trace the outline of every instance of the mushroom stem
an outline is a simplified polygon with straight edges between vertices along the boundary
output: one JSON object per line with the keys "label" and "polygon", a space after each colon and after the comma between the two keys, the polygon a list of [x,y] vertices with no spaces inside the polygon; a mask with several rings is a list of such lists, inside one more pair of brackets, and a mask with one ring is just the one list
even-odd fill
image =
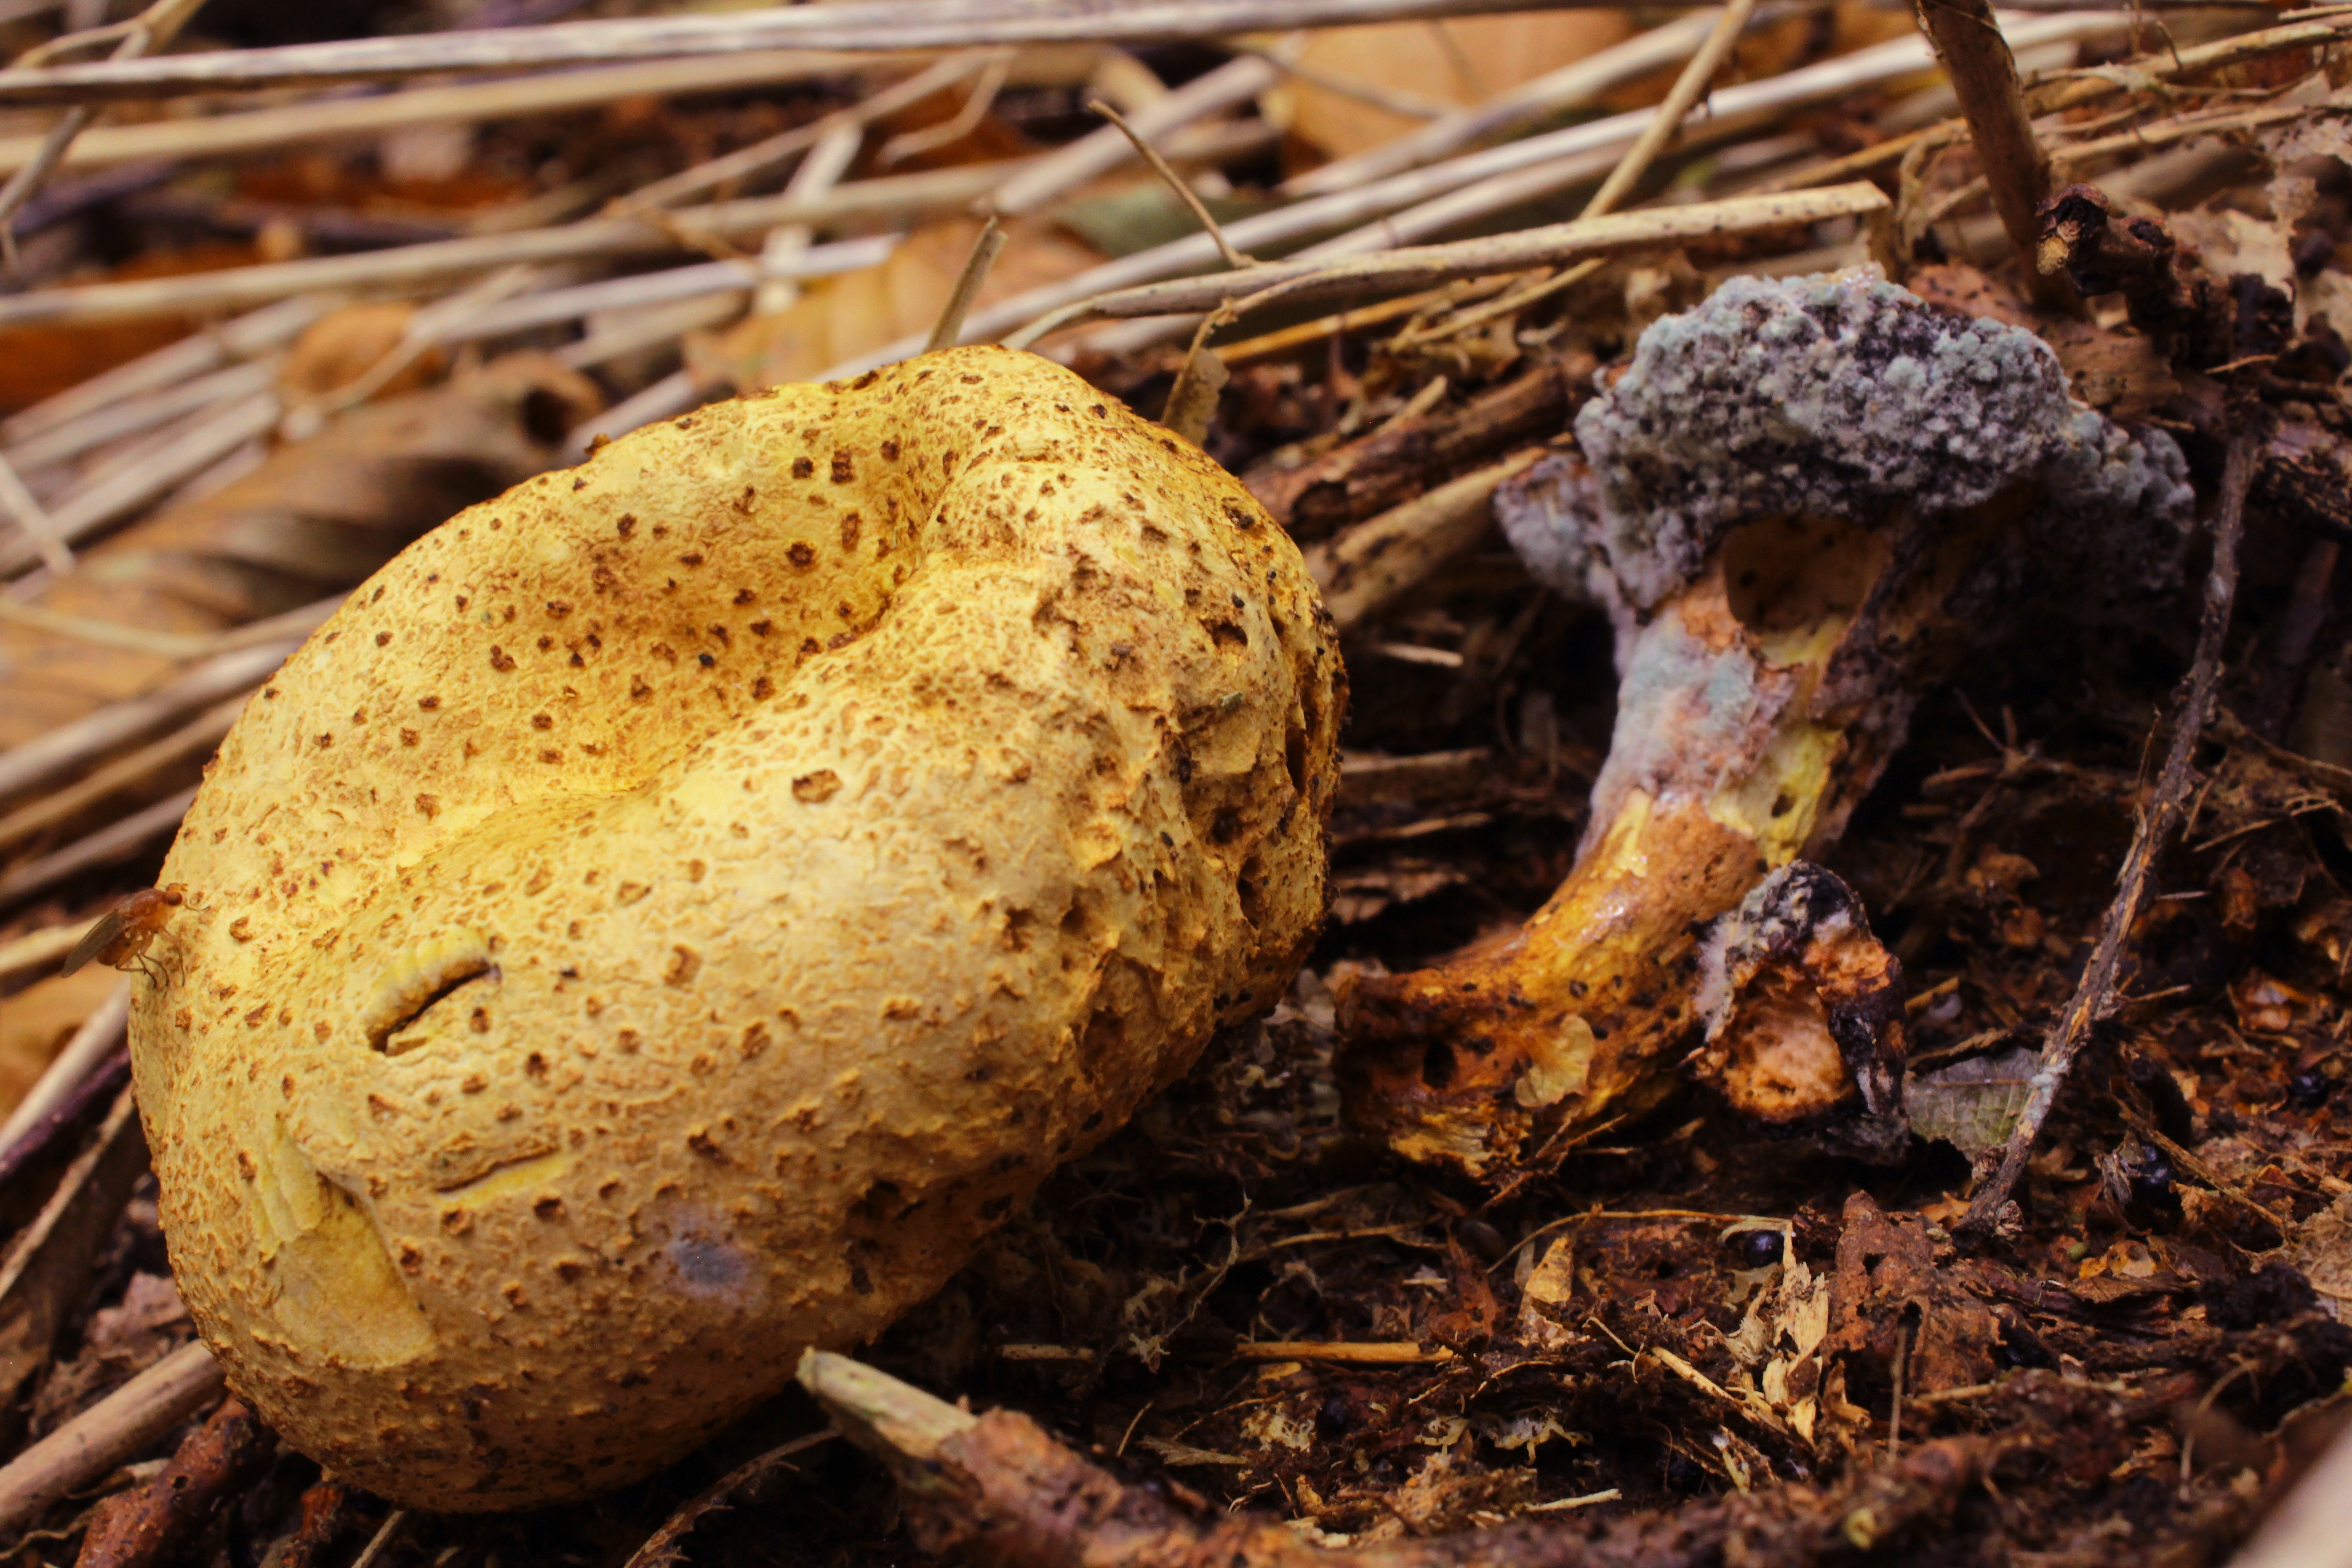
{"label": "mushroom stem", "polygon": [[[1703,925],[1736,905],[1766,872],[1836,837],[1907,721],[1928,639],[1917,611],[1936,605],[1968,551],[1922,552],[1915,535],[1798,516],[1735,531],[1689,585],[1633,637],[1612,752],[1594,791],[1592,821],[1572,872],[1547,903],[1500,947],[1412,973],[1361,980],[1348,1001],[1349,1114],[1412,1157],[1458,1164],[1477,1176],[1513,1161],[1539,1130],[1589,1131],[1653,1103],[1674,1081],[1657,1070],[1684,1043],[1696,1017],[1693,978]],[[1826,1110],[1834,1096],[1789,1109],[1791,1116]]]}
{"label": "mushroom stem", "polygon": [[2034,587],[2162,581],[2174,570],[2190,495],[2168,437],[2137,437],[2070,401],[2053,355],[2029,332],[1934,313],[1914,297],[1864,274],[1773,282],[1736,279],[1702,308],[1645,331],[1633,363],[1575,422],[1585,461],[1548,458],[1497,495],[1496,515],[1538,578],[1605,605],[1619,623],[1618,723],[1576,865],[1551,900],[1505,942],[1413,973],[1363,979],[1342,1000],[1342,1083],[1351,1118],[1408,1155],[1487,1178],[1550,1165],[1573,1143],[1659,1100],[1705,1024],[1698,1071],[1737,1108],[1783,1123],[1810,1122],[1856,1103],[1882,1119],[1896,1112],[1902,1029],[1884,1003],[1899,983],[1848,889],[1817,868],[1758,884],[1832,843],[1900,741],[1921,690],[1964,647],[2016,623]]}

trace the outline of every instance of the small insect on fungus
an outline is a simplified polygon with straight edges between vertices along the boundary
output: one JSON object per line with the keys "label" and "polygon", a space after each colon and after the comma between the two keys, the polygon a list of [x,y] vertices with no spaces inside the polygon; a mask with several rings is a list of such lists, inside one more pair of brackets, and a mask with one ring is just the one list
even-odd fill
{"label": "small insect on fungus", "polygon": [[153,977],[144,960],[146,950],[169,921],[172,911],[184,904],[186,895],[184,884],[173,883],[161,889],[145,889],[128,896],[95,922],[68,954],[59,973],[69,976],[93,961],[122,970],[137,966]]}

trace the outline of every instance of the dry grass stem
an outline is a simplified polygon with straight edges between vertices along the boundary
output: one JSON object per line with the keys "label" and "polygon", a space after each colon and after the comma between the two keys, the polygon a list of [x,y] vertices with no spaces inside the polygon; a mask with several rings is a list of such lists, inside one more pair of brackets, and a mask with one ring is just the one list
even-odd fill
{"label": "dry grass stem", "polygon": [[[31,157],[0,186],[0,248],[7,251],[14,265],[14,218],[51,174],[74,142],[94,119],[96,110],[87,103],[75,103],[46,135]],[[138,17],[100,33],[121,32],[121,40],[112,56],[116,61],[132,61],[169,44],[205,0],[154,0]],[[71,35],[47,47],[52,49],[71,46],[75,39]]]}
{"label": "dry grass stem", "polygon": [[131,814],[49,854],[18,865],[0,877],[0,907],[46,892],[74,877],[128,859],[176,829],[196,793],[192,786]]}
{"label": "dry grass stem", "polygon": [[[553,227],[419,244],[383,250],[264,264],[176,277],[38,290],[0,299],[0,326],[47,321],[92,321],[246,306],[322,289],[415,289],[462,274],[523,263],[665,253],[687,247],[678,229],[647,216],[595,219]],[[1006,173],[1003,165],[977,165],[854,182],[817,198],[758,197],[677,210],[675,220],[693,234],[727,239],[761,233],[782,223],[821,224],[916,216],[954,209],[980,195]]]}
{"label": "dry grass stem", "polygon": [[1862,216],[1887,209],[1887,198],[1872,184],[1852,184],[1814,192],[1785,193],[1604,216],[1442,245],[1413,247],[1339,260],[1303,259],[1265,264],[1232,273],[1174,280],[1104,294],[1032,324],[1006,341],[1018,346],[1084,317],[1155,316],[1210,310],[1229,303],[1237,313],[1282,299],[1314,299],[1350,293],[1423,288],[1437,282],[1524,268],[1530,265]]}
{"label": "dry grass stem", "polygon": [[1108,125],[1036,159],[989,195],[988,206],[1007,217],[1033,212],[1088,181],[1118,166],[1130,155],[1137,139],[1148,142],[1252,100],[1276,84],[1280,75],[1273,64],[1256,56],[1246,56],[1223,65],[1132,112],[1126,126]]}
{"label": "dry grass stem", "polygon": [[267,353],[287,343],[339,303],[333,299],[315,296],[285,300],[192,335],[98,375],[0,421],[0,441],[11,448],[141,395],[160,392],[216,369]]}
{"label": "dry grass stem", "polygon": [[25,473],[72,459],[93,449],[152,430],[198,410],[250,396],[272,387],[283,355],[274,353],[149,392],[131,395],[43,430],[5,448],[6,459]]}
{"label": "dry grass stem", "polygon": [[[1579,216],[1588,220],[1613,212],[1647,174],[1657,156],[1682,132],[1683,125],[1738,41],[1755,11],[1757,0],[1734,0],[1715,19],[1706,40],[1686,65],[1644,129],[1585,205]],[[1440,340],[1513,314],[1553,294],[1572,288],[1598,271],[1602,260],[1593,258],[1555,273],[1535,273],[1501,298],[1425,328],[1409,329],[1400,335],[1400,346]]]}
{"label": "dry grass stem", "polygon": [[1226,268],[1240,268],[1255,265],[1256,259],[1235,248],[1197,192],[1175,172],[1163,157],[1111,106],[1098,99],[1088,101],[1088,110],[1105,119],[1133,145],[1136,152],[1192,216],[1199,226],[1212,237]]}
{"label": "dry grass stem", "polygon": [[100,1402],[29,1447],[0,1470],[0,1534],[12,1535],[53,1502],[97,1480],[218,1397],[224,1387],[223,1373],[208,1350],[198,1341],[184,1346],[145,1369]]}
{"label": "dry grass stem", "polygon": [[96,923],[95,919],[31,931],[0,944],[0,983],[13,983],[26,975],[44,975],[55,969]]}
{"label": "dry grass stem", "polygon": [[608,209],[608,216],[626,216],[633,207],[666,205],[718,187],[758,175],[812,148],[845,126],[861,129],[907,108],[1007,58],[1002,52],[978,51],[954,56],[881,89],[848,108],[639,187]]}
{"label": "dry grass stem", "polygon": [[991,268],[1005,246],[1006,237],[999,220],[992,216],[987,219],[971,247],[951,293],[933,328],[925,352],[933,352],[958,344],[961,340],[965,320]]}
{"label": "dry grass stem", "polygon": [[117,794],[139,789],[163,770],[219,744],[251,696],[247,691],[224,700],[178,730],[79,777],[69,785],[0,818],[0,851],[9,850]]}
{"label": "dry grass stem", "polygon": [[[78,541],[149,504],[248,441],[268,435],[281,412],[277,393],[267,390],[201,415],[153,443],[118,456],[95,469],[50,510],[57,534],[68,541]],[[21,537],[0,542],[0,575],[19,574],[40,561],[40,552],[29,539]]]}
{"label": "dry grass stem", "polygon": [[251,689],[277,669],[300,641],[297,637],[219,654],[150,693],[109,705],[0,753],[0,797],[41,785],[81,767],[157,728],[181,721],[232,694]]}
{"label": "dry grass stem", "polygon": [[[1362,226],[1297,253],[1297,263],[1380,251],[1482,219],[1608,172],[1654,118],[1645,109],[1532,136],[1257,216],[1228,226],[1236,244],[1268,247],[1349,222]],[[1832,100],[1933,66],[1926,41],[1915,35],[1764,79],[1726,88],[1713,96],[1705,132],[1709,140],[1727,136],[1801,105]],[[1209,265],[1212,251],[1205,237],[1192,237],[1110,263],[1058,285],[1003,301],[983,315],[991,324],[975,331],[1008,331],[1022,322],[1107,291]],[[2125,12],[2095,12],[2025,19],[2011,30],[2021,45],[2079,41],[2117,32],[2129,24]],[[1181,314],[1162,320],[1095,330],[1081,341],[1092,353],[1127,352],[1191,331],[1197,323]],[[877,354],[831,368],[827,377],[854,374],[913,352],[911,345],[895,344]]]}
{"label": "dry grass stem", "polygon": [[[474,123],[588,108],[629,98],[731,90],[810,79],[853,67],[891,63],[890,59],[785,51],[761,51],[705,59],[659,60],[457,85],[415,87],[374,96],[339,99],[201,117],[92,127],[75,142],[62,162],[66,168],[97,167],[163,158],[192,160],[371,135],[415,125]],[[19,169],[35,155],[41,137],[0,137],[0,169]]]}
{"label": "dry grass stem", "polygon": [[0,1151],[10,1148],[26,1131],[65,1103],[89,1075],[124,1044],[130,1001],[130,985],[128,978],[117,981],[105,998],[61,1048],[23,1100],[0,1125]]}
{"label": "dry grass stem", "polygon": [[1109,7],[1092,0],[973,0],[948,8],[922,0],[860,0],[824,7],[777,7],[723,15],[612,18],[512,28],[436,33],[173,56],[163,58],[0,72],[0,104],[79,103],[256,89],[343,79],[387,79],[431,72],[506,70],[666,57],[681,58],[782,48],[872,53],[1046,44],[1139,42],[1455,16],[1555,8],[1556,0],[1137,0]]}
{"label": "dry grass stem", "polygon": [[1286,182],[1281,194],[1293,196],[1323,195],[1438,160],[1478,141],[1503,136],[1549,117],[1589,105],[1604,93],[1686,57],[1710,34],[1717,14],[1704,10],[1675,19],[1362,153],[1332,161]]}
{"label": "dry grass stem", "polygon": [[0,507],[12,516],[19,529],[31,540],[42,563],[59,576],[71,572],[76,564],[69,547],[47,509],[25,484],[15,465],[5,457],[0,457]]}

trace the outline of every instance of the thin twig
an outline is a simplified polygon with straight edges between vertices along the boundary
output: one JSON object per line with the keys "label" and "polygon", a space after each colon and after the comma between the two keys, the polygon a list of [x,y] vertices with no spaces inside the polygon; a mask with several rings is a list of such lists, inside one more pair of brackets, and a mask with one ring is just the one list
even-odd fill
{"label": "thin twig", "polygon": [[1129,122],[1133,130],[1123,135],[1120,127],[1108,125],[1044,156],[1015,174],[986,197],[987,207],[1008,217],[1034,212],[1090,179],[1119,166],[1133,152],[1132,138],[1155,141],[1206,117],[1256,98],[1279,81],[1276,68],[1263,58],[1244,57],[1215,68],[1133,112]]}
{"label": "thin twig", "polygon": [[781,6],[713,16],[680,15],[617,18],[497,30],[467,30],[215,52],[0,73],[0,104],[81,103],[351,79],[386,79],[425,73],[598,64],[617,58],[680,58],[774,48],[826,49],[870,53],[1061,43],[1129,43],[1465,15],[1554,9],[1559,0],[1130,0],[1110,6],[1095,0],[971,0],[948,7],[925,0],[852,0],[824,6]]}
{"label": "thin twig", "polygon": [[[34,156],[0,187],[0,250],[5,250],[14,267],[14,217],[53,172],[76,138],[89,125],[97,110],[89,103],[76,103],[51,130]],[[205,0],[154,0],[126,29],[112,57],[115,61],[131,61],[168,45]]]}
{"label": "thin twig", "polygon": [[998,219],[992,214],[975,240],[950,298],[946,303],[926,345],[926,352],[935,352],[959,343],[967,316],[989,271],[1006,244],[1006,236]]}
{"label": "thin twig", "polygon": [[2037,300],[2056,309],[2072,300],[2060,279],[2041,272],[2033,264],[2042,227],[2037,210],[2053,188],[2050,163],[2035,135],[2023,100],[2012,53],[1993,15],[1990,0],[1916,0],[1919,21],[1934,43],[1970,129],[1971,139],[2004,228],[2021,260]]}
{"label": "thin twig", "polygon": [[1032,323],[1006,341],[1017,347],[1080,319],[1152,316],[1210,310],[1229,303],[1237,314],[1284,299],[1309,299],[1381,290],[1423,288],[1445,279],[1480,277],[1544,263],[1803,225],[1885,210],[1888,199],[1874,185],[1858,183],[1814,192],[1791,193],[1621,214],[1443,245],[1412,247],[1337,260],[1308,258],[1264,264],[1234,272],[1148,285],[1097,296]]}
{"label": "thin twig", "polygon": [[52,1503],[104,1475],[215,1398],[225,1386],[222,1369],[201,1342],[194,1342],[168,1354],[108,1396],[27,1449],[0,1470],[0,1536],[10,1536]]}
{"label": "thin twig", "polygon": [[1197,192],[1175,172],[1167,162],[1111,105],[1097,98],[1086,104],[1088,110],[1103,118],[1126,137],[1152,171],[1189,210],[1198,225],[1212,237],[1227,268],[1238,269],[1256,265],[1255,258],[1235,248]]}
{"label": "thin twig", "polygon": [[635,207],[667,205],[708,190],[756,175],[813,147],[845,126],[863,128],[922,100],[1003,58],[1001,54],[977,51],[956,55],[881,89],[843,110],[642,186],[609,206],[608,216],[626,216]]}
{"label": "thin twig", "polygon": [[1978,1239],[1992,1234],[2070,1071],[2099,1022],[2121,1005],[2116,987],[2126,944],[2147,898],[2155,862],[2179,829],[2195,780],[2194,756],[2212,706],[2238,581],[2238,552],[2246,498],[2264,437],[2247,415],[2231,440],[2211,531],[2212,554],[2187,694],[2152,795],[2118,876],[2118,888],[2091,958],[2073,995],[2045,1038],[2028,1097],[2010,1136],[1999,1169],[1974,1198],[1958,1228]]}
{"label": "thin twig", "polygon": [[[1639,136],[1582,209],[1580,217],[1590,220],[1612,213],[1646,175],[1657,156],[1682,132],[1684,122],[1706,92],[1751,19],[1759,0],[1731,0]],[[1598,271],[1603,261],[1596,257],[1559,271],[1534,273],[1505,296],[1429,329],[1400,333],[1400,346],[1451,336],[1527,309],[1545,298],[1575,286]]]}
{"label": "thin twig", "polygon": [[72,572],[75,564],[73,554],[51,515],[24,483],[15,466],[5,457],[0,457],[0,509],[5,509],[35,545],[44,564],[59,576]]}

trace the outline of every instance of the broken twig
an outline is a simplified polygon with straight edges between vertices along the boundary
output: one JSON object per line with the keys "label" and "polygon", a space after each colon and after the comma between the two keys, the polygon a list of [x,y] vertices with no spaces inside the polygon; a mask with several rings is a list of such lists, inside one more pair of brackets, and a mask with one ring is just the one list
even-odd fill
{"label": "broken twig", "polygon": [[2247,496],[2262,440],[2250,422],[2230,442],[2211,534],[2212,552],[2188,690],[2155,788],[2118,877],[2118,889],[2082,980],[2044,1040],[2027,1100],[2010,1136],[1998,1171],[1974,1196],[1957,1230],[1979,1240],[1994,1233],[2067,1076],[2098,1023],[2121,1005],[2117,989],[2125,947],[2147,897],[2154,863],[2179,829],[2195,780],[2194,756],[2211,709],[2238,582],[2238,549]]}

